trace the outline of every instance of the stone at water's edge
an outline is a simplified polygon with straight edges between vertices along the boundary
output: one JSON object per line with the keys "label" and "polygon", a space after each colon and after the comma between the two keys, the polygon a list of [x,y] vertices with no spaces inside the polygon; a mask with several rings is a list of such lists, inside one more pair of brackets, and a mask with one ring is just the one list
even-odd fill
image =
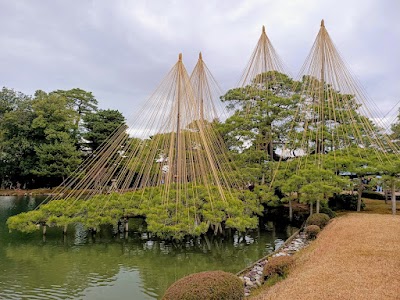
{"label": "stone at water's edge", "polygon": [[[268,263],[267,258],[255,264],[248,272],[243,275],[238,277],[244,282],[244,291],[246,297],[250,295],[252,289],[256,288],[262,285],[263,277],[263,272],[264,266]],[[303,232],[297,234],[293,240],[287,245],[281,249],[276,253],[271,256],[273,257],[286,256],[290,256],[307,246],[308,242],[306,234]]]}

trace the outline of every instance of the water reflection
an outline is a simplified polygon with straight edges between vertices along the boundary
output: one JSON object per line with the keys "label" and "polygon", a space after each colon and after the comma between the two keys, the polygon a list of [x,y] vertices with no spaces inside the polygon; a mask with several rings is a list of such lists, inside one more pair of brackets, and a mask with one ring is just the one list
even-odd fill
{"label": "water reflection", "polygon": [[16,232],[9,234],[4,224],[8,216],[28,209],[41,199],[4,199],[0,196],[0,241],[0,259],[1,263],[0,284],[0,299],[7,299],[106,299],[126,297],[130,299],[156,299],[161,297],[167,287],[176,280],[190,273],[208,270],[224,270],[230,272],[236,272],[275,249],[287,236],[286,229],[274,226],[272,231],[258,231],[248,235],[241,235],[234,233],[223,238],[211,236],[186,240],[180,243],[157,240],[146,232],[130,232],[128,237],[112,234],[112,230],[103,230],[93,236],[80,225],[70,228],[67,236],[63,236],[61,229],[49,228],[45,243],[39,232],[27,235]]}

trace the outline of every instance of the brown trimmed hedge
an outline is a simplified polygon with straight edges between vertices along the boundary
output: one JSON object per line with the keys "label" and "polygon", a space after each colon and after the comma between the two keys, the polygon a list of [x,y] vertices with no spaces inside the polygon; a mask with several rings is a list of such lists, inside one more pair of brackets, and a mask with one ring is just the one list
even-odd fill
{"label": "brown trimmed hedge", "polygon": [[265,279],[267,279],[274,275],[277,275],[281,277],[285,277],[288,273],[290,267],[293,263],[294,261],[292,257],[290,256],[281,256],[277,257],[273,257],[269,259],[267,263],[264,267],[263,274]]}
{"label": "brown trimmed hedge", "polygon": [[244,290],[242,281],[238,277],[233,274],[221,271],[208,271],[206,272],[202,272],[189,275],[177,281],[170,286],[165,293],[162,299],[166,300],[240,300],[244,299]]}
{"label": "brown trimmed hedge", "polygon": [[316,225],[320,227],[321,229],[326,226],[329,222],[330,221],[330,217],[326,214],[322,213],[316,213],[309,216],[306,221],[306,225]]}
{"label": "brown trimmed hedge", "polygon": [[304,231],[309,239],[315,239],[319,233],[320,231],[320,227],[317,225],[310,225],[306,227],[305,227]]}

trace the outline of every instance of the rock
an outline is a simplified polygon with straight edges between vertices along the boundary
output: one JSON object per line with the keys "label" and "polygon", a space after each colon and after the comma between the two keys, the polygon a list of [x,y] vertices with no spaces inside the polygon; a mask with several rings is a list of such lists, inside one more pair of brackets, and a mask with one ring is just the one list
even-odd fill
{"label": "rock", "polygon": [[[262,285],[263,279],[263,269],[266,264],[268,264],[268,260],[264,260],[257,263],[243,276],[238,277],[244,282],[244,291],[246,297],[250,295],[250,290],[254,288]],[[286,256],[290,256],[308,245],[308,241],[304,233],[302,233],[297,235],[297,236],[294,240],[272,256],[273,257]],[[276,246],[279,247],[284,243],[277,243]]]}

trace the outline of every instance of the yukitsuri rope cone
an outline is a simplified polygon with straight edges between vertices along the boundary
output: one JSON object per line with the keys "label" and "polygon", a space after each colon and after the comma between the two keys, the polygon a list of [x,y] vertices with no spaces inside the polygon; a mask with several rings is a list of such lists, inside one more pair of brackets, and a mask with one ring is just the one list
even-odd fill
{"label": "yukitsuri rope cone", "polygon": [[191,77],[187,74],[180,54],[177,62],[147,102],[145,108],[138,113],[128,135],[126,125],[120,127],[66,182],[56,190],[56,196],[50,203],[40,206],[35,212],[12,219],[9,223],[14,229],[32,230],[36,224],[61,226],[81,222],[88,228],[96,230],[103,224],[115,224],[122,219],[126,224],[129,217],[145,217],[149,231],[164,237],[181,238],[186,235],[199,235],[206,232],[210,227],[216,232],[222,232],[225,226],[243,231],[247,228],[255,228],[258,224],[257,214],[261,214],[262,208],[256,196],[244,190],[245,186],[235,178],[232,165],[221,137],[216,133],[215,124],[219,121],[214,104],[218,87],[210,72],[204,63],[201,54]]}
{"label": "yukitsuri rope cone", "polygon": [[[378,150],[398,151],[394,144],[385,136],[383,141],[379,133],[379,128],[371,122],[373,116],[371,108],[373,104],[368,98],[363,90],[346,66],[329,35],[322,19],[320,29],[312,48],[306,60],[301,69],[295,89],[299,90],[302,98],[299,107],[298,119],[303,127],[303,138],[299,145],[304,149],[310,149],[319,155],[330,151],[347,148],[353,145],[364,147],[372,146]],[[308,145],[310,141],[314,142],[312,146]],[[321,157],[317,156],[317,160],[321,161]],[[291,140],[298,142],[297,138]]]}
{"label": "yukitsuri rope cone", "polygon": [[[319,210],[319,199],[326,199],[335,193],[339,193],[343,190],[352,191],[354,187],[358,189],[358,200],[357,211],[361,206],[361,196],[365,181],[364,176],[386,175],[393,178],[399,157],[399,150],[383,132],[384,128],[372,122],[373,115],[371,109],[373,105],[347,67],[333,43],[322,20],[318,35],[294,85],[292,90],[299,94],[296,112],[293,116],[286,142],[283,146],[283,152],[294,153],[290,163],[281,164],[275,171],[273,181],[287,182],[283,185],[283,190],[293,198],[300,199],[300,193],[306,202],[311,204],[310,209],[312,214],[312,204],[316,201],[317,213]],[[358,180],[352,182],[353,186],[349,186],[349,182],[340,178],[340,174],[358,176]],[[381,184],[377,178],[377,184]]]}
{"label": "yukitsuri rope cone", "polygon": [[[279,156],[275,151],[286,141],[282,139],[282,132],[286,126],[288,113],[293,109],[294,102],[292,98],[293,94],[291,89],[292,83],[285,66],[281,59],[278,55],[266,33],[265,27],[263,25],[261,35],[237,86],[239,87],[229,90],[221,99],[228,104],[228,109],[232,110],[232,117],[226,121],[233,123],[228,125],[234,126],[237,121],[242,122],[242,127],[249,132],[245,138],[241,137],[245,146],[251,147],[260,153],[261,169],[268,169],[268,172],[263,172],[259,184],[271,183],[272,174],[274,167],[274,161],[279,161]],[[249,123],[253,128],[249,128],[245,123]]]}

